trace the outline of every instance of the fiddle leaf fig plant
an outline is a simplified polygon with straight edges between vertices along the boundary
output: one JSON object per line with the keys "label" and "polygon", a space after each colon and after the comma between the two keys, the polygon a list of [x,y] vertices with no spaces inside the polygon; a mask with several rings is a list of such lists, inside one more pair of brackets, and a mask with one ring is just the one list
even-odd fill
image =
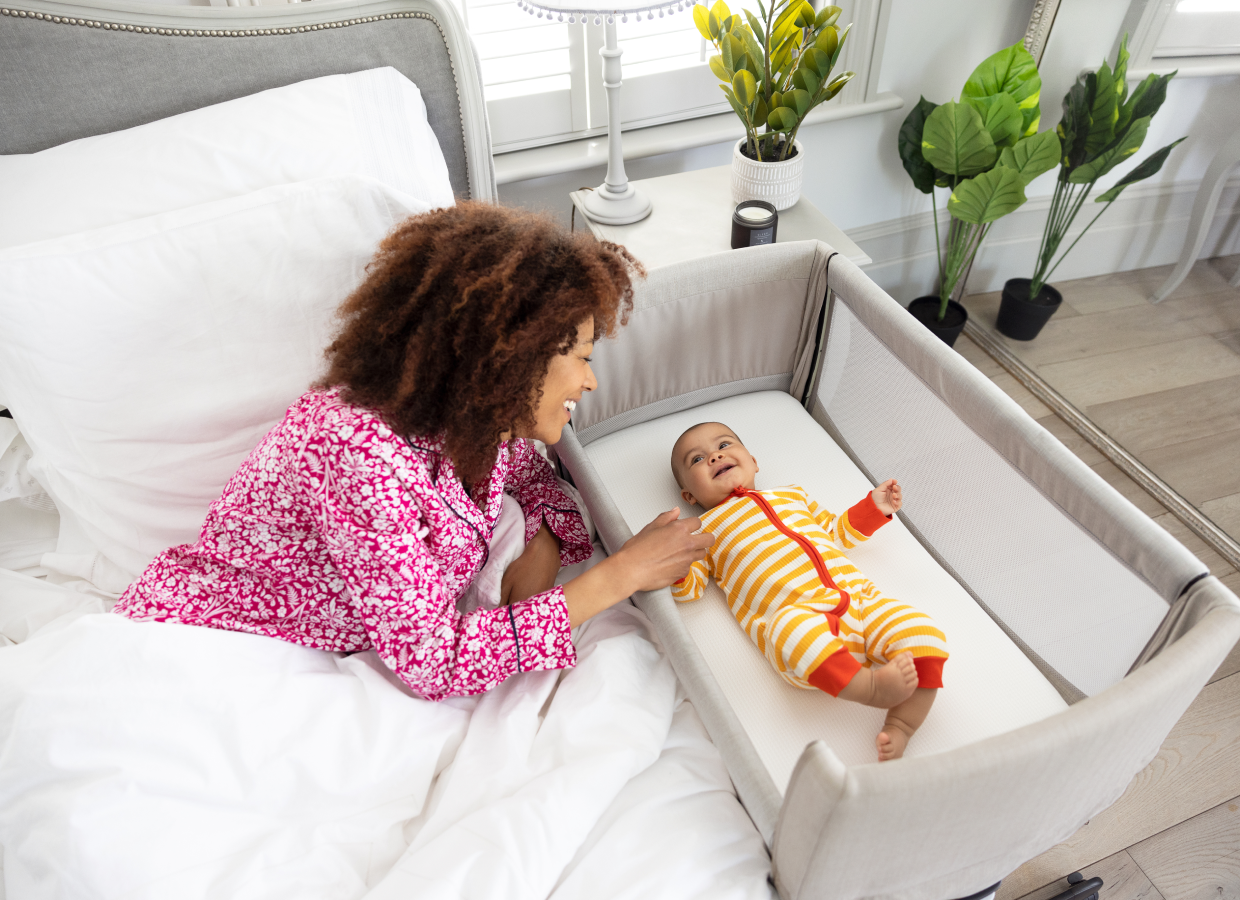
{"label": "fiddle leaf fig plant", "polygon": [[[939,269],[940,322],[946,316],[949,298],[970,266],[992,222],[1019,208],[1026,200],[1024,189],[1033,179],[1056,166],[1060,158],[1060,140],[1054,131],[1038,132],[1041,79],[1031,54],[1019,43],[1002,50],[983,61],[968,78],[959,99],[938,105],[922,97],[906,118],[898,134],[899,156],[916,189],[932,196]],[[951,217],[945,253],[939,233],[935,187],[952,189],[946,206]]]}
{"label": "fiddle leaf fig plant", "polygon": [[826,6],[818,12],[805,0],[758,0],[759,16],[743,9],[743,15],[733,14],[723,0],[716,0],[713,6],[695,5],[693,15],[697,29],[719,52],[708,60],[711,71],[722,81],[720,87],[745,128],[747,154],[759,161],[786,160],[806,115],[817,106],[835,97],[855,74],[848,71],[831,78],[851,26],[841,30],[835,25],[842,11],[839,6]]}
{"label": "fiddle leaf fig plant", "polygon": [[1152,119],[1165,100],[1168,83],[1175,74],[1147,76],[1129,96],[1127,91],[1126,70],[1129,57],[1126,34],[1120,44],[1114,68],[1105,60],[1097,71],[1080,77],[1063,100],[1063,116],[1056,130],[1062,145],[1059,173],[1029,289],[1030,299],[1037,297],[1056,267],[1127,186],[1156,174],[1183,137],[1159,149],[1094,201],[1106,204],[1056,260],[1055,256],[1074,219],[1098,180],[1139,151]]}

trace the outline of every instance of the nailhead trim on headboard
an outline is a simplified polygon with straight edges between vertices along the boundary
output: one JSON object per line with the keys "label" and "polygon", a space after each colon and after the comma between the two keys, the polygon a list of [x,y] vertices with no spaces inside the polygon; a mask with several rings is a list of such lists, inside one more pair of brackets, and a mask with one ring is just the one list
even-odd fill
{"label": "nailhead trim on headboard", "polygon": [[205,37],[209,36],[230,37],[289,34],[349,26],[381,20],[401,18],[420,18],[436,21],[429,14],[418,12],[406,12],[385,14],[290,28],[244,29],[182,29],[145,27],[78,18],[54,16],[43,13],[5,8],[0,8],[0,14],[7,16],[36,19],[56,23],[148,34]]}
{"label": "nailhead trim on headboard", "polygon": [[[54,23],[83,26],[136,33],[194,37],[232,37],[278,35],[293,34],[344,27],[385,20],[405,18],[416,18],[430,20],[439,31],[446,44],[447,38],[439,21],[428,13],[411,11],[383,14],[288,28],[240,29],[184,29],[149,27],[79,18],[58,16],[39,12],[0,7],[0,15],[18,18],[26,18]],[[461,121],[462,137],[466,132],[464,109],[460,97],[460,88],[456,68],[456,61],[449,53],[449,58]],[[467,163],[466,168],[466,185],[472,195],[472,180]]]}

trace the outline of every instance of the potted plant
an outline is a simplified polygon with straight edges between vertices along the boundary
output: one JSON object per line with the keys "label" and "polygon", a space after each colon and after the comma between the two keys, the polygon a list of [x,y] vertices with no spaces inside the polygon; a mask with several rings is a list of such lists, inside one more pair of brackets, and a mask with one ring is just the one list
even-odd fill
{"label": "potted plant", "polygon": [[[937,105],[922,97],[903,122],[898,137],[898,150],[904,166],[917,189],[932,196],[939,275],[939,295],[918,298],[910,304],[909,311],[951,346],[967,322],[967,310],[950,297],[966,275],[992,223],[1025,203],[1025,185],[1057,164],[1061,141],[1053,131],[1038,133],[1040,77],[1031,54],[1019,43],[1002,50],[983,61],[968,78],[959,100]],[[945,249],[940,238],[935,187],[951,188],[947,206],[950,217]]]}
{"label": "potted plant", "polygon": [[1063,117],[1056,130],[1062,144],[1060,167],[1032,278],[1008,279],[1003,290],[997,325],[999,332],[1018,340],[1033,340],[1063,300],[1061,293],[1046,283],[1057,266],[1127,186],[1158,173],[1173,148],[1186,138],[1180,138],[1157,151],[1095,200],[1106,204],[1056,260],[1056,252],[1097,181],[1140,149],[1152,118],[1165,100],[1167,85],[1175,73],[1161,76],[1149,74],[1129,96],[1125,74],[1129,56],[1124,35],[1113,70],[1105,59],[1098,71],[1079,78],[1063,100]]}
{"label": "potted plant", "polygon": [[850,30],[835,27],[842,10],[837,6],[826,6],[818,12],[805,0],[757,0],[759,15],[743,9],[744,18],[732,13],[724,1],[719,0],[709,9],[703,5],[694,6],[694,21],[701,35],[720,52],[709,59],[710,70],[722,81],[721,88],[745,128],[745,137],[734,147],[732,171],[733,203],[761,199],[782,210],[792,206],[800,196],[805,153],[796,138],[802,122],[812,109],[836,96],[854,75],[852,71],[830,78]]}

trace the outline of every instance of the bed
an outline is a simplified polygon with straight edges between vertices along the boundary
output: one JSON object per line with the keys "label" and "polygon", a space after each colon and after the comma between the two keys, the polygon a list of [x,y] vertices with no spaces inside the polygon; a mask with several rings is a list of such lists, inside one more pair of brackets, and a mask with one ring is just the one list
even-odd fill
{"label": "bed", "polygon": [[0,473],[0,864],[7,898],[62,896],[207,897],[771,897],[769,854],[731,787],[727,770],[637,610],[630,605],[599,617],[575,635],[582,664],[570,672],[515,678],[486,696],[431,704],[414,699],[370,653],[343,657],[206,629],[169,628],[155,641],[104,612],[157,546],[186,540],[237,461],[317,374],[333,308],[359,276],[378,239],[403,215],[460,198],[496,197],[476,62],[456,12],[435,2],[317,4],[234,9],[126,5],[0,4],[0,246],[4,337]]}
{"label": "bed", "polygon": [[[26,1],[0,6],[0,209],[22,212],[0,217],[0,388],[15,498],[0,505],[29,541],[0,546],[0,705],[0,834],[7,896],[472,897],[952,898],[987,894],[1002,877],[1116,799],[1240,635],[1240,604],[1185,550],[1156,528],[966,365],[925,336],[865,275],[817,242],[749,249],[650,272],[629,328],[596,351],[600,390],[584,399],[555,455],[598,529],[596,559],[672,501],[664,447],[673,431],[704,416],[734,419],[773,462],[762,477],[803,482],[836,507],[887,474],[898,474],[916,500],[865,557],[876,578],[925,599],[948,629],[960,675],[899,763],[868,763],[869,713],[780,685],[717,602],[677,610],[666,591],[638,597],[586,623],[575,636],[581,663],[568,673],[524,673],[485,696],[430,704],[412,697],[371,654],[330,655],[252,636],[173,626],[153,637],[101,612],[159,549],[191,538],[227,476],[316,373],[334,304],[359,276],[375,240],[403,216],[457,199],[496,199],[478,65],[456,11],[437,0],[325,1],[285,7],[206,8]],[[954,479],[979,472],[1002,479],[1023,515],[986,521],[955,501]],[[1050,554],[1090,599],[1086,613],[1069,593],[1045,602],[1037,580]],[[899,427],[878,434],[861,414],[878,393],[899,406]],[[666,352],[706,323],[721,354]],[[1046,608],[1081,619],[1077,630],[1047,627]],[[151,134],[181,141],[178,154],[151,153]],[[888,831],[898,865],[866,837]],[[211,118],[230,103],[245,106],[241,120]]]}

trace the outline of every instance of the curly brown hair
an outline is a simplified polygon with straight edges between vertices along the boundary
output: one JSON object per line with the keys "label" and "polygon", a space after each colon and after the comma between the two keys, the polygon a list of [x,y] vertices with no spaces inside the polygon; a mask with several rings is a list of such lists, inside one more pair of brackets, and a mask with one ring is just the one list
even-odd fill
{"label": "curly brown hair", "polygon": [[480,202],[464,202],[407,219],[384,239],[361,284],[340,308],[341,330],[326,352],[330,365],[321,386],[341,386],[344,401],[379,411],[400,435],[444,435],[447,452],[467,485],[473,485],[490,473],[503,433],[529,433],[551,359],[574,348],[579,325],[592,316],[596,337],[611,336],[632,310],[632,277],[645,271],[623,247],[598,241],[586,232],[569,233],[547,216]]}

